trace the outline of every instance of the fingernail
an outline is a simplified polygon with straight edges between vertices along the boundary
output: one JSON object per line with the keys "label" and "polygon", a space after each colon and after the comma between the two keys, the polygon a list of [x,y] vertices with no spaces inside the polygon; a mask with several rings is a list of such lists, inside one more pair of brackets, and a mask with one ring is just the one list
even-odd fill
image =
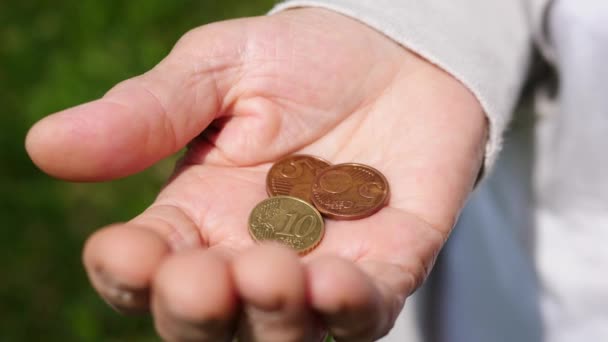
{"label": "fingernail", "polygon": [[146,288],[135,288],[122,284],[116,280],[106,272],[102,270],[96,270],[95,275],[101,293],[104,300],[112,307],[116,310],[123,313],[139,313],[147,310],[149,299],[149,290]]}

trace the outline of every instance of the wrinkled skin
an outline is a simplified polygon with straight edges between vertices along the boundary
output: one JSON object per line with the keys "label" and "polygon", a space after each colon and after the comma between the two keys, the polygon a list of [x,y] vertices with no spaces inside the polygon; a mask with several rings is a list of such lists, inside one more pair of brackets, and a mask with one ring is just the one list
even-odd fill
{"label": "wrinkled skin", "polygon": [[[298,9],[267,17],[241,19],[207,25],[188,32],[165,59],[147,73],[118,84],[101,99],[48,116],[32,128],[25,143],[29,154],[39,168],[58,178],[81,181],[103,181],[133,174],[188,145],[188,152],[150,209],[128,222],[102,228],[90,237],[84,249],[84,263],[94,287],[107,302],[122,312],[152,311],[159,334],[168,341],[219,341],[238,336],[241,341],[319,341],[326,332],[344,341],[370,341],[388,333],[407,297],[423,282],[449,233],[480,169],[487,128],[482,109],[470,92],[450,75],[365,25],[336,13],[319,9]],[[248,212],[265,197],[265,175],[273,161],[294,152],[315,155],[334,163],[362,162],[382,171],[390,183],[392,195],[388,206],[373,216],[357,221],[326,220],[326,235],[318,248],[301,258],[283,246],[253,244],[247,229]]]}

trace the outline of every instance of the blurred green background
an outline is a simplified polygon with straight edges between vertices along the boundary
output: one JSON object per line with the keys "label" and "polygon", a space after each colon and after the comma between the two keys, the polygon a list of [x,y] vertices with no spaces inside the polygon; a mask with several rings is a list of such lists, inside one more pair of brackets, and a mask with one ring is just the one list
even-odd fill
{"label": "blurred green background", "polygon": [[66,1],[2,0],[0,5],[0,212],[2,220],[0,242],[0,341],[157,341],[150,318],[127,318],[114,313],[97,297],[89,286],[81,264],[81,249],[86,238],[96,228],[113,222],[126,220],[143,210],[150,203],[171,169],[174,159],[165,161],[147,171],[123,180],[102,184],[74,184],[51,179],[36,169],[25,154],[23,141],[28,128],[35,122],[49,113],[99,97],[115,83],[148,70],[168,53],[178,38],[189,29],[213,21],[234,17],[263,14],[274,4],[273,0],[150,0],[142,1],[94,0]]}

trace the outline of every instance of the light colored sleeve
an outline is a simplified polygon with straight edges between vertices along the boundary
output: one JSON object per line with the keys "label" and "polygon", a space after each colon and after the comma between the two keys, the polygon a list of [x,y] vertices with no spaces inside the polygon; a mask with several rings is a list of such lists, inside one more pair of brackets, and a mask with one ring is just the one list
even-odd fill
{"label": "light colored sleeve", "polygon": [[490,129],[486,151],[485,168],[489,169],[493,164],[501,145],[502,136],[519,97],[519,93],[526,78],[531,55],[533,38],[542,20],[541,16],[549,0],[463,0],[459,1],[439,0],[288,0],[277,5],[271,13],[295,7],[323,7],[354,18],[374,28],[448,72],[470,89],[480,102],[488,117]]}

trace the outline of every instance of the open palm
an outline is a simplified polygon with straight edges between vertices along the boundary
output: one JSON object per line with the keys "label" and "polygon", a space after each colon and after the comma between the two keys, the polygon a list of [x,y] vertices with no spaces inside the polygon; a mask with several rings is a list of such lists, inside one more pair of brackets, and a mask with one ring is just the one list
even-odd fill
{"label": "open palm", "polygon": [[[486,128],[482,110],[473,96],[454,78],[373,30],[342,15],[318,9],[299,9],[272,16],[222,22],[195,29],[184,36],[166,59],[150,72],[117,85],[102,99],[44,118],[28,134],[27,149],[35,163],[48,173],[65,179],[95,181],[125,176],[141,170],[187,145],[189,149],[153,205],[132,221],[102,229],[90,238],[84,252],[85,264],[94,286],[108,302],[124,312],[152,309],[159,334],[169,341],[212,341],[231,338],[236,331],[244,341],[317,341],[327,330],[339,340],[373,340],[388,332],[406,299],[425,278],[447,236],[473,184],[481,163]],[[274,161],[293,152],[315,155],[334,163],[349,162],[365,163],[383,172],[391,185],[390,204],[371,217],[354,221],[326,220],[326,233],[319,247],[302,258],[282,246],[256,245],[248,234],[247,221],[251,209],[264,198],[266,173]]]}

